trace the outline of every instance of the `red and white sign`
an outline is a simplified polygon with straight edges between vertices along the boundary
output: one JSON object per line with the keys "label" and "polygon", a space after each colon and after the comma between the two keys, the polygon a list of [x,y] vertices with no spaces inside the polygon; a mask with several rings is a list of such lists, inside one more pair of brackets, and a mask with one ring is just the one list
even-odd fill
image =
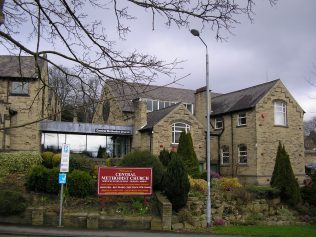
{"label": "red and white sign", "polygon": [[99,167],[98,172],[98,195],[152,195],[152,168],[142,168],[120,167]]}

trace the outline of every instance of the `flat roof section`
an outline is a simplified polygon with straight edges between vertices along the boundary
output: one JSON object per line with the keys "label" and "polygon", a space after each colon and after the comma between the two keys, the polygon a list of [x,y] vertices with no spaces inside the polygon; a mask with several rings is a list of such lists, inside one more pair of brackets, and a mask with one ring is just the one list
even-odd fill
{"label": "flat roof section", "polygon": [[40,130],[44,132],[67,133],[85,134],[104,135],[124,135],[128,136],[129,134],[131,137],[133,130],[133,126],[122,126],[112,125],[102,124],[80,123],[66,122],[52,121],[46,120],[40,122]]}

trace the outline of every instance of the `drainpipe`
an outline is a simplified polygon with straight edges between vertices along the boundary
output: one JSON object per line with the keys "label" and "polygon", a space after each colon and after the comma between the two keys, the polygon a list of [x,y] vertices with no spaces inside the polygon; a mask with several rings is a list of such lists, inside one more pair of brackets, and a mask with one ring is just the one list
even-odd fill
{"label": "drainpipe", "polygon": [[232,172],[232,177],[234,177],[234,140],[233,125],[233,116],[231,113],[231,144],[232,150],[231,148],[232,152],[232,168],[231,166],[232,170],[231,170]]}
{"label": "drainpipe", "polygon": [[[214,133],[213,135],[212,133],[209,135],[216,137],[217,137],[218,145],[217,143],[218,147],[217,146],[218,154],[218,159],[217,163],[218,161],[217,166],[219,175],[221,174],[220,169],[220,156],[221,158],[220,151],[220,139],[222,134],[223,134],[225,126],[224,121],[224,117],[223,119],[223,128],[219,134]],[[214,127],[210,121],[210,124],[213,130],[215,130]]]}

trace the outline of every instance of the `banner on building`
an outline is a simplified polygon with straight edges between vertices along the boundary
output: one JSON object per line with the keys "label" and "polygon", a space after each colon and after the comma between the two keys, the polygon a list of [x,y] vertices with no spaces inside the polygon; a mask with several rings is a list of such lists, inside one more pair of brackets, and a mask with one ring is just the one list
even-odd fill
{"label": "banner on building", "polygon": [[152,168],[141,168],[119,167],[99,167],[98,172],[98,195],[152,195]]}

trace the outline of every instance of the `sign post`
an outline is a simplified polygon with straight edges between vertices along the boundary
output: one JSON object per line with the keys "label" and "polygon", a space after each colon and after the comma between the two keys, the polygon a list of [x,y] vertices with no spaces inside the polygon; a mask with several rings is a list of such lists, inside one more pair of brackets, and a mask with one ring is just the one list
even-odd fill
{"label": "sign post", "polygon": [[63,203],[63,188],[64,184],[66,184],[67,173],[69,172],[69,162],[70,150],[70,146],[66,144],[63,144],[62,149],[61,159],[60,166],[59,180],[59,184],[61,184],[60,199],[60,204],[59,223],[59,227],[62,227],[62,221]]}

